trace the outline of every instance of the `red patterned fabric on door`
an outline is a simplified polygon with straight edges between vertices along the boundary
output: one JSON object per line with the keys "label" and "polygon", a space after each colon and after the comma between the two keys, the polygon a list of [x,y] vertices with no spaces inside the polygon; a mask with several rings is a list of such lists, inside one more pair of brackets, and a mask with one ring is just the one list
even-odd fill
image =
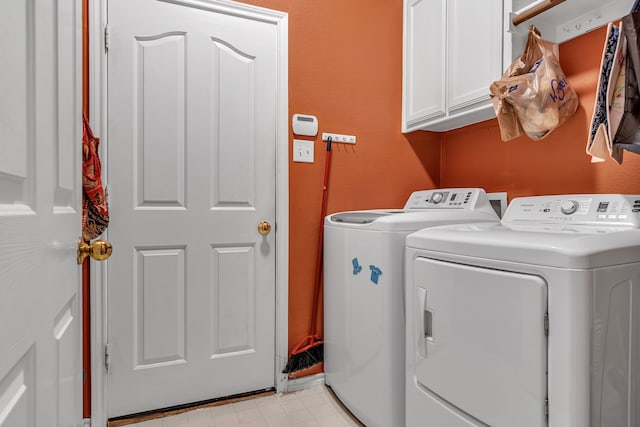
{"label": "red patterned fabric on door", "polygon": [[105,231],[109,223],[109,211],[101,178],[101,165],[98,150],[100,139],[94,136],[87,118],[83,113],[82,168],[83,200],[82,225],[82,231],[84,240],[89,241],[98,237]]}

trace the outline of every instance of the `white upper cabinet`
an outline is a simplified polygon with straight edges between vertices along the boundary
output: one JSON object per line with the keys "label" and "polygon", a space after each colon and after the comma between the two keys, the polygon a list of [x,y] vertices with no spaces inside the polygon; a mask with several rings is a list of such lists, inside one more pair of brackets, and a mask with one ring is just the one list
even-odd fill
{"label": "white upper cabinet", "polygon": [[421,129],[436,131],[446,131],[495,117],[489,95],[489,85],[500,77],[504,68],[503,55],[504,24],[502,0],[488,0],[480,2],[476,0],[404,0],[403,103],[402,132],[408,132]]}
{"label": "white upper cabinet", "polygon": [[403,87],[402,132],[409,132],[417,130],[446,131],[489,119],[495,116],[489,95],[489,85],[500,77],[512,60],[521,54],[525,44],[529,26],[534,25],[541,31],[544,39],[557,43],[564,42],[621,17],[629,12],[635,0],[566,0],[516,26],[511,22],[514,17],[526,15],[531,11],[547,4],[547,0],[404,0],[403,53]]}

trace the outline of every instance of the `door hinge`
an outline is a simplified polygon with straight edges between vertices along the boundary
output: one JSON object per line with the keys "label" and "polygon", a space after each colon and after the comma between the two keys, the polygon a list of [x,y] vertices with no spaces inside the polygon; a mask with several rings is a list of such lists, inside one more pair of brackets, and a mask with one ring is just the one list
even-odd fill
{"label": "door hinge", "polygon": [[549,318],[548,313],[545,313],[544,316],[544,330],[545,336],[548,336],[549,334]]}
{"label": "door hinge", "polygon": [[110,46],[110,29],[109,25],[106,25],[104,29],[104,43],[105,51],[108,51]]}
{"label": "door hinge", "polygon": [[110,362],[111,364],[110,357],[110,345],[108,344],[106,344],[104,348],[104,361],[105,371],[108,373],[110,369]]}
{"label": "door hinge", "polygon": [[549,402],[547,397],[544,401],[544,415],[547,420],[548,420],[549,416]]}
{"label": "door hinge", "polygon": [[109,184],[107,184],[104,188],[105,194],[105,198],[108,206],[110,203],[111,189],[111,185]]}

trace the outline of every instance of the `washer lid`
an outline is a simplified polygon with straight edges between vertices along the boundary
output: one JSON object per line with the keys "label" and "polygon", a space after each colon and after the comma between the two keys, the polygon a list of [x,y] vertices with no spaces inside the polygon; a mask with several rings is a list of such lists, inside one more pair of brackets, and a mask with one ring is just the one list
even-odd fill
{"label": "washer lid", "polygon": [[488,204],[481,209],[473,211],[458,209],[420,210],[411,211],[397,210],[355,211],[332,214],[325,217],[325,227],[357,228],[375,231],[402,232],[408,233],[427,227],[450,224],[487,222],[497,223],[499,220],[494,210]]}
{"label": "washer lid", "polygon": [[459,224],[426,229],[411,234],[406,238],[408,247],[450,254],[544,266],[586,269],[637,262],[640,262],[640,229],[629,227],[558,225],[552,224],[505,225],[501,224]]}
{"label": "washer lid", "polygon": [[357,211],[353,212],[346,212],[335,214],[330,216],[331,220],[336,223],[359,224],[368,224],[383,216],[390,215],[395,212],[363,211]]}

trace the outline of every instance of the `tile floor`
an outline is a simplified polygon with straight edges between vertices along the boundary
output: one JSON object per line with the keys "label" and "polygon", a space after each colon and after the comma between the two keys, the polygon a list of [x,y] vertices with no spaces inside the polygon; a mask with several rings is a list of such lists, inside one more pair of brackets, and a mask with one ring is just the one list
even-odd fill
{"label": "tile floor", "polygon": [[318,385],[305,390],[284,394],[277,394],[218,406],[195,409],[181,414],[126,425],[132,427],[250,427],[359,427],[363,426],[343,407],[331,391],[322,385]]}

